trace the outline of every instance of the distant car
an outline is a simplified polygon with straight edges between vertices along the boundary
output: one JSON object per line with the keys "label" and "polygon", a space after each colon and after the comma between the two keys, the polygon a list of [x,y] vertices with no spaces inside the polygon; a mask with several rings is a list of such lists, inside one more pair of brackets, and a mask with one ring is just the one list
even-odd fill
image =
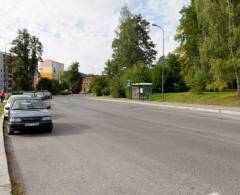
{"label": "distant car", "polygon": [[16,98],[9,109],[9,113],[8,117],[7,128],[8,134],[13,135],[15,131],[32,130],[42,130],[46,131],[51,132],[53,128],[52,118],[47,109],[50,109],[50,106],[47,107],[46,105],[41,99],[37,98]]}
{"label": "distant car", "polygon": [[45,97],[43,92],[36,92],[36,94],[35,94],[37,98],[39,98],[43,100],[46,98],[47,97]]}
{"label": "distant car", "polygon": [[35,95],[36,97],[42,99],[42,100],[46,100],[47,99],[44,93],[45,92],[36,92]]}
{"label": "distant car", "polygon": [[49,92],[44,92],[44,97],[45,95],[46,99],[52,99],[52,94]]}
{"label": "distant car", "polygon": [[4,107],[4,119],[7,119],[9,111],[9,109],[14,101],[15,99],[20,98],[18,99],[23,98],[31,98],[31,96],[29,95],[11,95],[8,99]]}

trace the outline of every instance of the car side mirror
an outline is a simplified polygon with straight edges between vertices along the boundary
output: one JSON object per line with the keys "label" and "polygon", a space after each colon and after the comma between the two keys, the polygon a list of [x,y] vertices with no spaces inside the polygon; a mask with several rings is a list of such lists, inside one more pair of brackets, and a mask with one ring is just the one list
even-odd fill
{"label": "car side mirror", "polygon": [[49,105],[48,104],[47,109],[51,109],[51,106]]}
{"label": "car side mirror", "polygon": [[10,107],[5,107],[5,110],[10,110]]}

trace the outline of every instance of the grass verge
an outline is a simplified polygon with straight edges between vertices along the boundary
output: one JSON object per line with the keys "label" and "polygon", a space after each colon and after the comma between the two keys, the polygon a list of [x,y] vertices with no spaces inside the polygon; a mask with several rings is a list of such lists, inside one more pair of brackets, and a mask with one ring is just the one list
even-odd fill
{"label": "grass verge", "polygon": [[[194,104],[207,105],[229,106],[240,107],[240,97],[238,96],[237,96],[236,92],[205,92],[202,94],[197,94],[189,92],[185,92],[183,93],[166,93],[165,96],[165,102],[180,103]],[[153,94],[152,99],[154,101],[162,101],[162,97],[160,93],[157,93]]]}
{"label": "grass verge", "polygon": [[4,108],[3,105],[0,105],[0,116],[2,116]]}

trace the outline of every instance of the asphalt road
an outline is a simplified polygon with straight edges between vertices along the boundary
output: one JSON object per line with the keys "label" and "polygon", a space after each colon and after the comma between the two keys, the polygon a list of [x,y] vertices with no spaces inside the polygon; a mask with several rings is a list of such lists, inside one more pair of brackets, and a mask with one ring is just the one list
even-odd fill
{"label": "asphalt road", "polygon": [[65,97],[57,97],[52,100],[52,111],[55,125],[53,133],[21,134],[11,136],[9,140],[12,145],[17,165],[16,172],[21,175],[26,194],[33,195],[120,195],[149,195],[153,194],[174,195],[190,195],[199,194],[203,195],[217,192],[223,195],[240,195],[240,119],[232,118],[209,113],[168,109],[162,109],[149,106],[99,101],[87,99],[79,96],[67,96]]}

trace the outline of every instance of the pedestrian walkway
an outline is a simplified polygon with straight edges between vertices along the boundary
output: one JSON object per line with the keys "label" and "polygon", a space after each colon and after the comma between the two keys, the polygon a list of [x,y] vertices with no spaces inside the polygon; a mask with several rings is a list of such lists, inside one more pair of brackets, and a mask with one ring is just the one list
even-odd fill
{"label": "pedestrian walkway", "polygon": [[5,149],[4,145],[3,128],[3,119],[4,118],[0,117],[0,195],[10,195],[11,193],[11,185],[8,171],[8,167],[6,157]]}

